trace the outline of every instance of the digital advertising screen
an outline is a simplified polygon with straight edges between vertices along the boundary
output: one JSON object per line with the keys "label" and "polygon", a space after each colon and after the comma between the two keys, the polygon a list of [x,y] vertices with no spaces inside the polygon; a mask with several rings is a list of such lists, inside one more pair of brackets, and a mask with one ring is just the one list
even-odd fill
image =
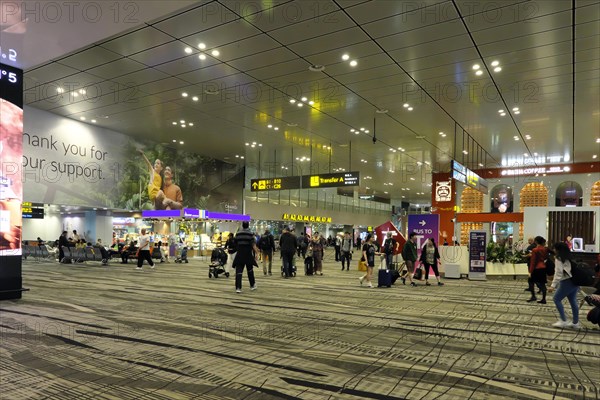
{"label": "digital advertising screen", "polygon": [[0,63],[0,298],[21,298],[21,287],[22,283],[21,272],[21,231],[22,225],[21,208],[23,188],[21,174],[21,169],[23,154],[23,106],[22,71]]}

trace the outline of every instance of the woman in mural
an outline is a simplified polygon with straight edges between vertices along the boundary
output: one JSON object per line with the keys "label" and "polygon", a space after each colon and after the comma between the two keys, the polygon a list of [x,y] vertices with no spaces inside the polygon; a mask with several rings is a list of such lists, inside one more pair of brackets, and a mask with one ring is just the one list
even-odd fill
{"label": "woman in mural", "polygon": [[[173,175],[172,170],[170,166],[166,166],[164,170],[164,184],[162,190],[164,197],[160,205],[160,209],[174,210],[183,208],[183,198],[181,190],[179,186],[173,183]],[[159,209],[157,202],[155,208]]]}
{"label": "woman in mural", "polygon": [[152,164],[141,149],[138,149],[138,151],[143,157],[148,167],[150,175],[150,180],[148,186],[148,192],[149,200],[154,204],[156,209],[163,209],[162,205],[165,198],[164,192],[162,190],[162,179],[161,175],[162,167],[162,163],[160,159],[156,159],[154,165]]}

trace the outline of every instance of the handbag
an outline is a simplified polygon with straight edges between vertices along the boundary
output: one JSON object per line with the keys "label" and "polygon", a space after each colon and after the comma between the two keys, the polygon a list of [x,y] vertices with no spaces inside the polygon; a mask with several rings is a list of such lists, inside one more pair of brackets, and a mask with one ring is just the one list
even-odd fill
{"label": "handbag", "polygon": [[423,278],[424,273],[424,269],[422,265],[420,265],[415,271],[413,277],[413,279],[418,280],[422,280]]}

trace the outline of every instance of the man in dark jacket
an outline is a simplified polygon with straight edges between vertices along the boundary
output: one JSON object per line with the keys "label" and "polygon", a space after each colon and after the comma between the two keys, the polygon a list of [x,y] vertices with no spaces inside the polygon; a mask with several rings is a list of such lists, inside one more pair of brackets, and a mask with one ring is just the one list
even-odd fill
{"label": "man in dark jacket", "polygon": [[[273,236],[268,229],[266,230],[259,240],[258,246],[261,252],[262,258],[263,269],[264,275],[272,275],[272,263],[273,253],[275,249],[275,244]],[[267,267],[267,262],[268,264],[268,270]]]}
{"label": "man in dark jacket", "polygon": [[415,263],[417,259],[417,247],[416,243],[417,239],[417,233],[413,232],[409,234],[409,240],[405,244],[402,250],[402,256],[406,265],[407,270],[406,274],[401,278],[404,285],[407,276],[412,286],[417,286],[412,279],[412,273],[414,273],[414,269]]}
{"label": "man in dark jacket", "polygon": [[284,270],[284,274],[285,278],[292,276],[292,268],[293,258],[296,252],[296,239],[295,235],[291,233],[287,227],[284,229],[279,241],[283,263]]}

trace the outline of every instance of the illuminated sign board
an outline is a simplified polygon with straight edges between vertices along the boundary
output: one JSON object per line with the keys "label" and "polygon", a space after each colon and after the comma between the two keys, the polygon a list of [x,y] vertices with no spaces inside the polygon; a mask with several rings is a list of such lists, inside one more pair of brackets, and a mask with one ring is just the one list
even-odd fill
{"label": "illuminated sign board", "polygon": [[[0,299],[10,299],[21,298],[22,292],[22,262],[21,258],[22,250],[21,244],[22,220],[22,203],[23,185],[20,167],[23,161],[23,74],[22,70],[0,63],[0,238],[0,295]],[[0,52],[4,61],[8,55],[8,61],[16,61],[16,54],[3,48]]]}
{"label": "illuminated sign board", "polygon": [[343,172],[339,173],[334,173],[307,175],[302,176],[282,177],[259,179],[251,179],[251,191],[286,190],[318,188],[342,187],[347,186],[356,186],[360,184],[359,176],[359,172]]}
{"label": "illuminated sign board", "polygon": [[332,223],[332,217],[320,216],[312,216],[300,214],[286,213],[282,214],[282,220],[290,221],[314,223]]}
{"label": "illuminated sign board", "polygon": [[40,203],[23,202],[21,207],[22,213],[22,218],[33,219],[44,219],[44,205]]}
{"label": "illuminated sign board", "polygon": [[318,174],[302,176],[302,188],[325,188],[334,187],[355,186],[359,185],[359,172],[343,172],[339,173]]}
{"label": "illuminated sign board", "polygon": [[551,167],[537,167],[527,168],[507,169],[501,171],[501,175],[506,176],[525,175],[548,174],[561,174],[570,172],[570,166],[553,166]]}
{"label": "illuminated sign board", "polygon": [[452,178],[483,193],[486,194],[488,193],[488,182],[482,178],[474,172],[452,159],[451,168]]}
{"label": "illuminated sign board", "polygon": [[291,177],[282,177],[262,179],[251,179],[251,191],[285,190],[300,189],[301,176],[293,176]]}
{"label": "illuminated sign board", "polygon": [[185,218],[200,219],[204,219],[206,216],[206,211],[204,210],[188,208],[184,208],[183,211],[183,217]]}

